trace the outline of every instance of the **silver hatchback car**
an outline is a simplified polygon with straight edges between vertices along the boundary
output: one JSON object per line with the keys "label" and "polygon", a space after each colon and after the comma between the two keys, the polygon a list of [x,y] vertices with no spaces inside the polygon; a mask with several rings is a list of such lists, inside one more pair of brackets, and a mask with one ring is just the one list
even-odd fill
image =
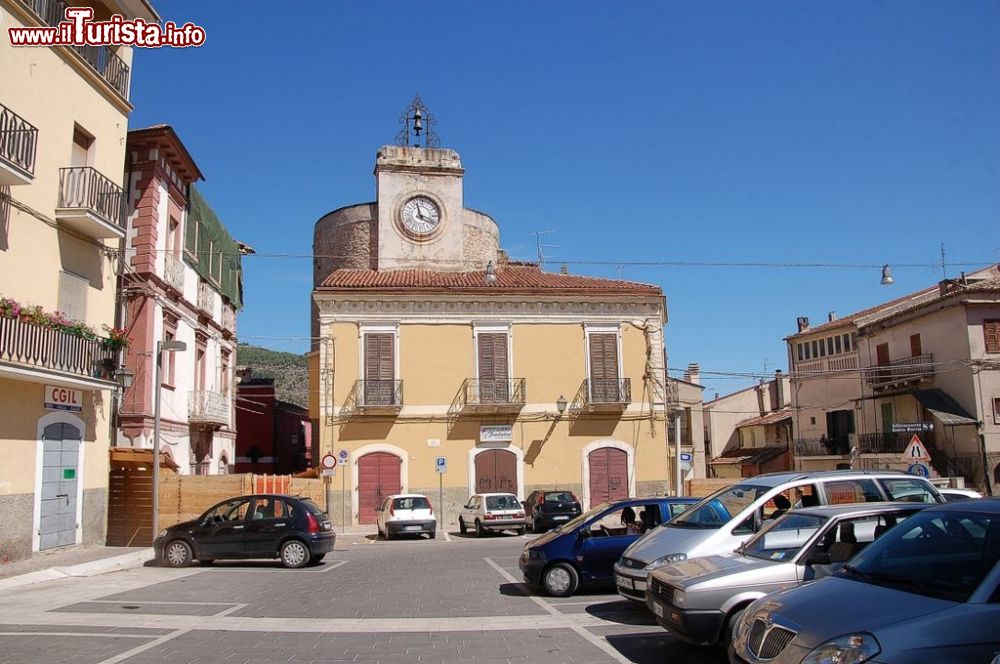
{"label": "silver hatchback car", "polygon": [[697,645],[727,644],[734,625],[745,608],[755,600],[775,591],[813,581],[830,575],[879,536],[908,517],[925,508],[926,504],[902,503],[875,503],[818,507],[792,511],[780,516],[733,553],[692,559],[666,566],[652,573],[646,593],[646,600],[658,623],[682,640]]}
{"label": "silver hatchback car", "polygon": [[1000,500],[986,499],[930,507],[908,518],[850,560],[840,572],[816,582],[765,596],[748,607],[738,622],[729,655],[732,662],[755,664],[759,662],[817,664],[821,662],[914,664],[919,663],[990,662],[1000,650]]}

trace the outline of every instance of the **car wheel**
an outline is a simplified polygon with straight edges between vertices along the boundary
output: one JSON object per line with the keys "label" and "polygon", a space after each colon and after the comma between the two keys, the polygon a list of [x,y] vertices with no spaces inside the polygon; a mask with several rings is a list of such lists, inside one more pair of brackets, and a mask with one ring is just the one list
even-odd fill
{"label": "car wheel", "polygon": [[579,577],[575,569],[570,565],[566,563],[558,563],[548,568],[544,573],[542,579],[542,583],[546,591],[551,595],[557,597],[567,597],[572,595],[577,589],[579,582]]}
{"label": "car wheel", "polygon": [[728,648],[729,644],[735,639],[735,632],[741,618],[747,607],[744,606],[729,615],[720,634],[718,644],[721,648]]}
{"label": "car wheel", "polygon": [[460,516],[459,521],[459,529],[461,534],[466,534],[467,532],[467,528],[462,518]]}
{"label": "car wheel", "polygon": [[475,528],[476,536],[482,538],[485,534],[485,530],[482,525],[478,518],[475,523]]}
{"label": "car wheel", "polygon": [[521,536],[525,535],[526,531],[526,526],[520,526],[516,531],[519,536]]}
{"label": "car wheel", "polygon": [[532,523],[532,533],[539,533],[543,532],[543,527],[541,522],[539,519],[535,518]]}
{"label": "car wheel", "polygon": [[430,531],[432,532],[428,533],[429,539],[435,539],[436,535],[436,532],[434,531]]}
{"label": "car wheel", "polygon": [[191,563],[193,555],[191,547],[184,540],[175,540],[167,544],[164,550],[163,557],[164,561],[169,565],[175,567],[184,567]]}
{"label": "car wheel", "polygon": [[308,548],[301,540],[287,540],[281,547],[280,552],[280,558],[283,565],[289,568],[300,568],[306,565],[309,561],[311,556]]}

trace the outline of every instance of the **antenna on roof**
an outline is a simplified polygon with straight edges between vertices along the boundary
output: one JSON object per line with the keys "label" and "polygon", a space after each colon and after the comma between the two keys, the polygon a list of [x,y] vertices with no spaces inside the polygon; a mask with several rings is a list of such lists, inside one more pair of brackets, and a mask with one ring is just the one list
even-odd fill
{"label": "antenna on roof", "polygon": [[545,259],[544,252],[544,248],[556,248],[560,245],[554,244],[546,244],[541,242],[541,235],[550,234],[556,231],[552,229],[533,232],[529,234],[534,236],[536,241],[536,252],[537,260],[540,268],[544,268]]}
{"label": "antenna on roof", "polygon": [[941,243],[940,246],[941,261],[942,273],[943,279],[947,279],[946,265],[945,260],[946,252],[944,243]]}

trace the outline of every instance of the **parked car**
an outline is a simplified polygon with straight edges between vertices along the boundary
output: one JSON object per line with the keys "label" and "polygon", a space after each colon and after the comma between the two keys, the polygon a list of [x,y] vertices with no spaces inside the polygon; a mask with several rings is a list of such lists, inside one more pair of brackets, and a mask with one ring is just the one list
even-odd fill
{"label": "parked car", "polygon": [[460,509],[459,522],[460,532],[464,534],[472,528],[478,537],[483,537],[489,531],[515,530],[520,536],[526,532],[526,520],[523,508],[516,495],[506,493],[485,493],[473,495],[465,505]]}
{"label": "parked car", "polygon": [[220,559],[279,558],[286,567],[296,568],[321,561],[326,554],[334,550],[336,537],[328,515],[309,499],[283,495],[262,494],[238,497],[218,503],[195,520],[177,524],[161,531],[153,542],[155,556],[174,567],[187,566],[194,558],[205,564]]}
{"label": "parked car", "polygon": [[437,523],[430,500],[426,496],[419,494],[399,494],[388,496],[377,509],[377,517],[376,522],[379,535],[390,540],[392,536],[403,533],[420,535],[426,533],[430,539],[435,539]]}
{"label": "parked car", "polygon": [[954,502],[966,500],[978,499],[983,497],[982,494],[975,490],[960,488],[939,488],[939,491],[947,502]]}
{"label": "parked car", "polygon": [[571,491],[557,490],[538,490],[532,492],[523,503],[525,514],[533,532],[540,533],[567,522],[581,514],[581,506],[575,495]]}
{"label": "parked car", "polygon": [[824,505],[902,500],[917,502],[940,503],[944,500],[930,482],[923,478],[892,471],[822,471],[771,473],[744,479],[738,484],[721,489],[664,526],[638,540],[629,547],[615,566],[615,579],[619,594],[631,600],[645,602],[646,577],[654,569],[689,558],[727,553],[761,529],[765,523],[792,508]]}
{"label": "parked car", "polygon": [[627,546],[638,538],[642,533],[663,523],[698,502],[697,498],[655,497],[602,503],[585,513],[526,544],[519,559],[519,566],[526,582],[532,585],[541,585],[548,594],[561,597],[570,596],[584,583],[611,583],[613,565]]}
{"label": "parked car", "polygon": [[842,505],[799,509],[782,515],[730,554],[690,559],[662,567],[651,574],[645,600],[658,623],[682,640],[697,645],[728,644],[732,629],[745,607],[755,600],[777,590],[818,580],[840,569],[848,560],[898,523],[929,505],[912,503],[873,503],[860,505]]}
{"label": "parked car", "polygon": [[754,664],[765,661],[777,664],[807,662],[890,662],[900,664],[935,662],[990,662],[1000,647],[1000,500],[988,499],[933,506],[907,519],[850,560],[840,572],[814,583],[769,595],[751,604],[740,618],[730,650],[730,661]]}

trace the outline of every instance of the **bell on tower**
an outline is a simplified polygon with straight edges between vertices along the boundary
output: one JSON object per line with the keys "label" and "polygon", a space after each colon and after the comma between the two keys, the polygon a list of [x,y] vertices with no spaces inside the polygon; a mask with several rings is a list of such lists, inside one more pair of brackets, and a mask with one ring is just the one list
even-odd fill
{"label": "bell on tower", "polygon": [[[437,121],[433,118],[417,93],[408,107],[400,117],[400,123],[403,125],[396,137],[395,144],[401,147],[413,147],[436,148],[440,147],[440,140],[432,128]],[[423,133],[423,147],[419,144]]]}

